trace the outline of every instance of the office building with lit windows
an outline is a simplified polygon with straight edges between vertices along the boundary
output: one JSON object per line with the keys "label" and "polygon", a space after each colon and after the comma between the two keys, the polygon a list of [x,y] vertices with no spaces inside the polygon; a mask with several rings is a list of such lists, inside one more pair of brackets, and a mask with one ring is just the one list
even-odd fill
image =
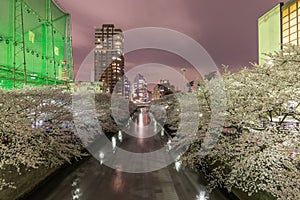
{"label": "office building with lit windows", "polygon": [[130,90],[131,85],[129,80],[124,74],[123,79],[123,91],[122,95],[127,99],[131,98],[130,97],[131,88]]}
{"label": "office building with lit windows", "polygon": [[169,80],[161,80],[157,83],[158,84],[154,86],[153,91],[153,99],[155,100],[159,99],[164,96],[170,94],[174,93],[175,91],[175,86],[171,84]]}
{"label": "office building with lit windows", "polygon": [[267,63],[268,59],[263,53],[271,53],[278,50],[283,49],[284,45],[289,44],[300,45],[300,0],[292,0],[284,4],[282,3],[277,5],[270,10],[258,19],[258,52],[259,64]]}
{"label": "office building with lit windows", "polygon": [[122,94],[123,92],[123,83],[122,78],[124,74],[124,67],[123,44],[123,40],[124,42],[123,34],[121,29],[116,29],[113,24],[105,24],[100,28],[95,28],[95,38],[94,61],[94,82],[102,82],[104,86],[104,91],[111,93],[115,93]]}
{"label": "office building with lit windows", "polygon": [[145,78],[140,74],[136,74],[138,75],[134,78],[133,89],[133,100],[137,102],[147,102],[149,100],[148,97],[148,91],[147,82]]}

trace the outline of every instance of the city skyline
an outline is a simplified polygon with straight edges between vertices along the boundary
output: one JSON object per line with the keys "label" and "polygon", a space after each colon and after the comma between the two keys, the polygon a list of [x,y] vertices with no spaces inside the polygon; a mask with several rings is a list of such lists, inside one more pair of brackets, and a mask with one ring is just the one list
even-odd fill
{"label": "city skyline", "polygon": [[[249,62],[257,62],[258,53],[257,40],[257,19],[267,11],[280,2],[288,2],[286,1],[275,1],[263,2],[259,1],[243,2],[235,0],[227,1],[226,4],[217,4],[216,2],[202,1],[162,1],[140,1],[128,0],[120,2],[112,1],[108,2],[91,0],[83,2],[78,1],[72,2],[64,0],[57,0],[61,6],[65,8],[67,12],[71,13],[73,25],[73,42],[75,69],[77,70],[83,60],[92,49],[93,45],[92,35],[94,26],[98,26],[105,23],[111,23],[119,27],[124,31],[134,28],[151,26],[167,28],[182,32],[199,42],[208,52],[214,60],[219,68],[222,64],[229,65],[233,71],[237,71],[245,66],[250,67]],[[150,50],[139,51],[125,55],[125,68],[130,69],[134,66],[150,62],[158,62],[178,69],[182,67],[190,67],[186,61],[175,56],[170,53]],[[187,71],[187,77],[194,80],[193,71]],[[113,9],[115,12],[107,12]]]}

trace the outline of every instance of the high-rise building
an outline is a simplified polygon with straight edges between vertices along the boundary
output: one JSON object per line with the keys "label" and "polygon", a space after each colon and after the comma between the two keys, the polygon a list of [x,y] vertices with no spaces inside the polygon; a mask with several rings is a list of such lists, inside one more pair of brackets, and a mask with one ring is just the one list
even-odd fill
{"label": "high-rise building", "polygon": [[106,92],[122,94],[123,83],[122,78],[124,74],[124,67],[123,44],[123,40],[124,42],[123,34],[121,29],[116,29],[113,24],[105,24],[100,28],[95,28],[95,39],[94,62],[94,81],[99,82],[97,81],[103,82]]}
{"label": "high-rise building", "polygon": [[134,88],[133,93],[133,99],[134,101],[143,102],[147,102],[148,100],[148,92],[146,79],[140,74],[139,74],[135,77],[133,87]]}
{"label": "high-rise building", "polygon": [[131,98],[130,97],[131,88],[130,90],[131,85],[130,82],[126,76],[124,74],[123,79],[123,91],[122,95],[127,99]]}
{"label": "high-rise building", "polygon": [[271,53],[278,50],[282,49],[284,45],[289,44],[300,45],[300,0],[292,0],[284,4],[282,3],[277,5],[270,10],[258,19],[258,37],[259,43],[258,41],[259,64],[262,64],[268,62],[268,58],[262,54],[265,53]]}
{"label": "high-rise building", "polygon": [[175,91],[175,86],[171,84],[169,80],[161,80],[156,84],[158,85],[154,86],[153,91],[153,99],[155,100],[159,99],[164,96],[170,94],[174,93]]}

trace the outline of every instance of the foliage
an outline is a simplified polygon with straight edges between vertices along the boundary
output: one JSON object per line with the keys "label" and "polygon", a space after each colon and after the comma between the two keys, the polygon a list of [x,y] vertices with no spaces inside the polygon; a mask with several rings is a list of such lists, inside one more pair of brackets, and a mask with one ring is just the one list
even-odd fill
{"label": "foliage", "polygon": [[[218,186],[225,187],[229,190],[233,188],[238,188],[251,195],[260,191],[265,191],[271,194],[278,199],[300,199],[300,145],[299,141],[300,135],[299,126],[287,128],[284,124],[288,116],[296,120],[300,119],[299,107],[300,97],[300,48],[293,46],[289,46],[283,50],[269,55],[269,62],[261,66],[254,64],[252,69],[244,69],[233,75],[228,69],[228,67],[224,67],[225,71],[222,77],[227,98],[226,119],[224,125],[224,129],[221,134],[217,143],[209,154],[205,156],[200,156],[201,146],[206,135],[210,121],[211,111],[211,105],[215,100],[209,98],[209,85],[215,79],[207,80],[202,86],[202,91],[198,93],[200,109],[203,115],[199,132],[198,137],[190,147],[189,151],[182,157],[185,164],[195,169],[204,171],[207,175],[211,189]],[[275,118],[281,115],[281,118],[275,124]],[[290,104],[294,104],[294,109],[288,109]]]}
{"label": "foliage", "polygon": [[[0,169],[4,171],[12,166],[20,173],[21,169],[25,169],[29,170],[43,165],[49,167],[60,165],[66,162],[71,162],[71,158],[80,158],[83,154],[81,153],[82,147],[78,139],[75,134],[72,122],[71,101],[72,97],[70,93],[59,88],[41,87],[43,88],[28,88],[20,90],[16,90],[5,92],[0,90],[0,135],[2,142],[0,145]],[[0,174],[1,189],[5,186],[13,186],[12,184],[5,181],[9,173]]]}

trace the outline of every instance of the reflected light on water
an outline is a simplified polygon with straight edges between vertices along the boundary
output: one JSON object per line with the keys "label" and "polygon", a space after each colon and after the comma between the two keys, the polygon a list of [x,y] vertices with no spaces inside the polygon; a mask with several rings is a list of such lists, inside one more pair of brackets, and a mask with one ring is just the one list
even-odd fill
{"label": "reflected light on water", "polygon": [[115,175],[113,179],[113,190],[116,192],[122,192],[124,187],[124,183],[125,184],[123,180],[122,174],[122,170],[121,167],[117,167],[116,172],[115,170]]}
{"label": "reflected light on water", "polygon": [[138,125],[139,127],[143,127],[143,113],[142,112],[138,114]]}
{"label": "reflected light on water", "polygon": [[80,189],[81,188],[76,188],[73,193],[72,196],[72,200],[79,200],[81,195],[82,195]]}
{"label": "reflected light on water", "polygon": [[119,129],[118,136],[118,138],[121,143],[123,138],[122,136],[122,133]]}
{"label": "reflected light on water", "polygon": [[116,147],[116,138],[114,137],[112,137],[112,147],[113,153],[115,153]]}
{"label": "reflected light on water", "polygon": [[161,135],[163,138],[164,134],[164,129],[162,129],[161,131]]}
{"label": "reflected light on water", "polygon": [[205,191],[200,191],[199,195],[196,196],[196,200],[209,200],[209,197],[207,196]]}
{"label": "reflected light on water", "polygon": [[171,143],[172,143],[171,139],[168,139],[167,146],[167,151],[170,151],[172,148]]}
{"label": "reflected light on water", "polygon": [[157,130],[157,122],[158,121],[154,120],[154,131],[156,134]]}
{"label": "reflected light on water", "polygon": [[100,152],[99,154],[100,162],[101,166],[102,165],[104,161],[104,156],[105,156],[103,152]]}
{"label": "reflected light on water", "polygon": [[143,145],[144,144],[144,140],[143,135],[144,129],[142,126],[138,128],[138,144]]}
{"label": "reflected light on water", "polygon": [[80,200],[80,198],[82,195],[81,191],[79,187],[79,178],[75,178],[72,183],[71,186],[75,188],[72,190],[72,200]]}
{"label": "reflected light on water", "polygon": [[138,122],[138,131],[137,129],[138,137],[138,143],[139,145],[143,145],[144,143],[143,135],[144,133],[144,125],[143,120],[144,122],[143,117],[144,119],[143,112],[140,112],[138,115],[138,120],[137,118]]}
{"label": "reflected light on water", "polygon": [[182,160],[181,162],[180,157],[179,155],[176,159],[175,164],[175,169],[178,173],[180,171],[182,164]]}

